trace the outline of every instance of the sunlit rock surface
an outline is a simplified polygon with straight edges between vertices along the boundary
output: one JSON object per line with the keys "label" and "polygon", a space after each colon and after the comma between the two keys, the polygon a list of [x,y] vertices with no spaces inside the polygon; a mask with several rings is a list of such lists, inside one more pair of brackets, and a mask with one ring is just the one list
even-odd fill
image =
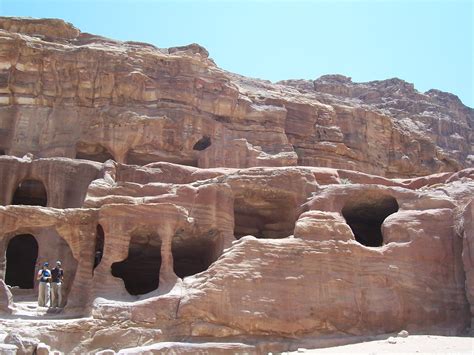
{"label": "sunlit rock surface", "polygon": [[[472,142],[473,110],[463,105],[456,96],[435,90],[421,93],[399,78],[358,84],[343,76],[330,75],[314,80],[290,80],[274,84],[233,74],[218,68],[205,49],[196,44],[166,49],[138,42],[121,42],[85,33],[60,20],[0,18],[0,352],[16,351],[20,354],[59,352],[68,353],[171,353],[256,354],[347,343],[406,330],[411,333],[465,334],[474,318],[474,249],[473,214],[474,178]],[[37,288],[35,275],[42,262],[62,260],[65,274],[61,309],[36,308]]]}

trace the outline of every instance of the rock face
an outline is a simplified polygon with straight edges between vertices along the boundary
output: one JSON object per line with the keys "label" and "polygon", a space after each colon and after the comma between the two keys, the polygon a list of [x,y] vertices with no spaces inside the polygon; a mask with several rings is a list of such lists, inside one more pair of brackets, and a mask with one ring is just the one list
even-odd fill
{"label": "rock face", "polygon": [[120,42],[84,33],[61,20],[34,20],[6,18],[0,20],[0,149],[5,153],[18,156],[30,152],[39,157],[64,157],[105,161],[110,158],[122,163],[141,165],[154,162],[165,161],[204,168],[220,167],[287,166],[292,165],[321,166],[356,170],[389,177],[412,177],[447,171],[456,171],[474,164],[472,128],[474,112],[453,95],[434,90],[419,94],[410,84],[397,79],[357,84],[342,76],[326,76],[314,81],[287,81],[276,84],[242,77],[219,69],[209,57],[207,51],[196,44],[167,49],[136,42]]}
{"label": "rock face", "polygon": [[[84,33],[61,20],[0,19],[0,147],[4,153],[0,158],[0,324],[5,335],[2,349],[24,353],[58,351],[65,353],[166,353],[267,353],[360,340],[376,335],[399,332],[457,334],[465,332],[474,318],[474,247],[473,216],[474,176],[472,144],[473,111],[452,95],[433,90],[421,94],[399,79],[358,84],[343,76],[325,76],[315,81],[291,80],[276,84],[245,78],[219,69],[199,45],[162,49],[143,43],[116,41]],[[62,260],[65,273],[63,309],[36,310],[37,284],[33,277],[44,261]]]}
{"label": "rock face", "polygon": [[464,268],[466,272],[466,291],[467,297],[471,306],[471,329],[473,329],[474,321],[474,224],[474,204],[471,199],[471,201],[466,207],[463,216],[463,221],[464,223],[462,227],[463,237],[463,250],[462,257],[464,264]]}

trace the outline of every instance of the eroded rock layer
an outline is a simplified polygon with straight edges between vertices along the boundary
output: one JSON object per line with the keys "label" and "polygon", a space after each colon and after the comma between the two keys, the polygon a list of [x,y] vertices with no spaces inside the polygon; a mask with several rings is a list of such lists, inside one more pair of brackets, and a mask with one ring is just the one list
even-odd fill
{"label": "eroded rock layer", "polygon": [[342,76],[325,76],[312,82],[289,80],[278,84],[242,77],[219,69],[209,57],[205,49],[197,45],[163,49],[141,43],[116,41],[80,32],[71,25],[58,20],[34,20],[2,18],[0,24],[0,149],[11,155],[21,156],[28,152],[40,157],[58,156],[103,161],[113,157],[117,162],[141,165],[152,162],[165,161],[204,168],[302,165],[330,167],[357,170],[389,177],[409,177],[462,169],[474,164],[472,129],[474,112],[453,95],[434,90],[421,94],[410,84],[398,79],[357,84]]}
{"label": "eroded rock layer", "polygon": [[[0,352],[25,354],[57,351],[65,353],[176,353],[257,354],[351,342],[398,331],[463,335],[471,326],[474,315],[474,251],[473,216],[474,176],[472,142],[473,112],[452,95],[433,90],[423,94],[399,79],[357,84],[342,76],[325,76],[314,81],[292,80],[276,84],[242,77],[219,69],[200,45],[163,49],[137,42],[120,42],[86,34],[63,21],[4,18],[0,20],[0,232]],[[36,306],[38,287],[34,276],[44,261],[62,260],[65,273],[62,307],[49,309]]]}

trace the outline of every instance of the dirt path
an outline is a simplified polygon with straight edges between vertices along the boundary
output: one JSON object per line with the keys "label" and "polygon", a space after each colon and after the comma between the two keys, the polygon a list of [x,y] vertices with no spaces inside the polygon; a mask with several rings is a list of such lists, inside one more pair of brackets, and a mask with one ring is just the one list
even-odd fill
{"label": "dirt path", "polygon": [[414,335],[406,338],[394,337],[384,340],[374,341],[335,347],[320,349],[300,349],[289,354],[372,354],[428,354],[474,354],[474,337],[456,337],[424,335]]}

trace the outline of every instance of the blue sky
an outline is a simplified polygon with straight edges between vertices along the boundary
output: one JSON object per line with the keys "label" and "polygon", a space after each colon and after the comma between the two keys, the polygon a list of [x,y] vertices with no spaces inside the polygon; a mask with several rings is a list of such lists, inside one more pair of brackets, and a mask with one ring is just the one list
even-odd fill
{"label": "blue sky", "polygon": [[193,1],[189,0],[159,1],[144,0],[50,1],[0,0],[0,15],[7,16],[52,17],[65,19],[83,31],[123,40],[132,40],[152,43],[160,47],[169,47],[197,42],[208,49],[211,56],[221,68],[244,75],[275,81],[292,78],[314,79],[324,74],[337,73],[352,77],[354,81],[366,81],[398,77],[414,84],[419,91],[435,88],[457,94],[465,104],[474,108],[474,24],[474,0],[443,0],[351,1],[347,0],[331,1],[251,0],[231,1]]}

